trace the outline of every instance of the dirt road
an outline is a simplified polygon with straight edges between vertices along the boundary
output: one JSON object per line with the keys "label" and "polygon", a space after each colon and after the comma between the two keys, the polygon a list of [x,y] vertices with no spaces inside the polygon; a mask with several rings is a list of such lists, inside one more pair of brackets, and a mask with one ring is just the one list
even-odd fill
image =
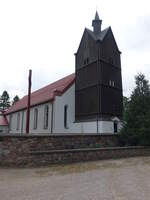
{"label": "dirt road", "polygon": [[112,160],[93,162],[82,163],[76,164],[47,167],[43,168],[21,169],[8,169],[0,168],[0,200],[150,200],[150,157],[139,157],[137,158],[122,159],[116,160]]}

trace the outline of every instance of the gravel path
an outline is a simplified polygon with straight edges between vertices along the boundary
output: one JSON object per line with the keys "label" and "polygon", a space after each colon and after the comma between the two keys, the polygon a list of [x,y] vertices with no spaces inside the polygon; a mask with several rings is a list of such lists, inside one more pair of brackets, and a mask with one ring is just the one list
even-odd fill
{"label": "gravel path", "polygon": [[150,157],[139,157],[137,158],[122,159],[116,160],[112,160],[93,162],[89,162],[76,164],[56,166],[52,166],[43,168],[19,169],[8,169],[0,168],[0,200],[68,200],[150,200]]}

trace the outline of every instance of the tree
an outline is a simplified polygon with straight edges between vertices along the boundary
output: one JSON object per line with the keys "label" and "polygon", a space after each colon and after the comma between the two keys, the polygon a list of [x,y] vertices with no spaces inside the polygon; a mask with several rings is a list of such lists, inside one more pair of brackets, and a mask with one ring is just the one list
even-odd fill
{"label": "tree", "polygon": [[123,110],[125,111],[127,108],[129,102],[129,98],[128,98],[124,96],[123,97]]}
{"label": "tree", "polygon": [[9,99],[10,99],[9,95],[7,91],[4,91],[1,96],[0,99],[0,110],[3,111],[9,107],[10,107],[10,103]]}
{"label": "tree", "polygon": [[121,143],[125,145],[145,145],[150,144],[150,86],[148,80],[146,80],[144,74],[139,73],[135,78],[136,86],[132,93],[129,102],[128,100],[128,105],[124,111],[124,126],[121,132],[120,139]]}
{"label": "tree", "polygon": [[20,100],[18,95],[17,95],[13,98],[12,105],[13,105],[18,101]]}

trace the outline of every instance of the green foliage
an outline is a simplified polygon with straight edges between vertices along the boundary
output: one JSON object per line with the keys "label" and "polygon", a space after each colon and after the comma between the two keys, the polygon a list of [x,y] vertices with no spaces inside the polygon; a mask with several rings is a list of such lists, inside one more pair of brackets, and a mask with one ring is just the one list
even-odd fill
{"label": "green foliage", "polygon": [[120,139],[120,143],[123,145],[150,145],[150,87],[148,82],[143,74],[138,74],[135,78],[136,86],[133,92],[125,110],[124,111],[124,126],[122,130],[121,129]]}
{"label": "green foliage", "polygon": [[9,107],[10,107],[10,103],[9,99],[10,99],[9,95],[7,91],[4,91],[0,97],[0,110],[3,111]]}
{"label": "green foliage", "polygon": [[129,98],[128,98],[124,96],[123,97],[123,109],[126,110],[129,102]]}
{"label": "green foliage", "polygon": [[12,105],[14,105],[18,100],[19,102],[19,96],[17,94],[13,99]]}

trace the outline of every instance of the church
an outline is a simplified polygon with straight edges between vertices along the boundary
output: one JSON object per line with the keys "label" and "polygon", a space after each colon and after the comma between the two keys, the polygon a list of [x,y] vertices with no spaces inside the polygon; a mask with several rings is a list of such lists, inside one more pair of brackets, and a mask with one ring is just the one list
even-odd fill
{"label": "church", "polygon": [[[31,93],[30,123],[29,130],[29,134],[53,134],[82,133],[109,134],[118,133],[121,128],[122,124],[123,99],[122,92],[121,60],[120,55],[121,53],[118,47],[111,28],[111,26],[103,30],[101,29],[102,21],[99,17],[98,13],[96,12],[94,20],[92,21],[93,31],[85,28],[79,46],[75,55],[75,73],[67,76],[38,90]],[[13,134],[26,134],[26,122],[27,104],[28,96],[25,96],[12,106],[1,116],[0,125],[1,128],[3,122],[7,128],[8,133]]]}

